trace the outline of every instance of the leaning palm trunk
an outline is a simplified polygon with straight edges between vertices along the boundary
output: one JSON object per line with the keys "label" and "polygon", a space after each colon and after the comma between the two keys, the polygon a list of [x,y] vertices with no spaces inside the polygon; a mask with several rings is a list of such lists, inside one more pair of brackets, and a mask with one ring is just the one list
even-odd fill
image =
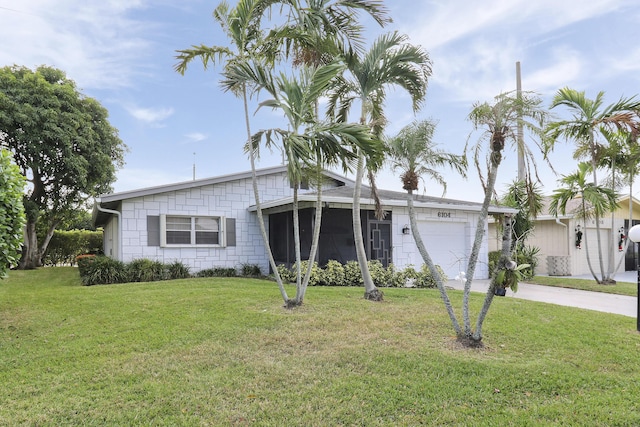
{"label": "leaning palm trunk", "polygon": [[249,144],[249,154],[252,178],[252,183],[256,206],[256,211],[261,234],[269,260],[270,265],[277,283],[282,297],[284,301],[285,305],[289,304],[289,298],[283,284],[282,279],[278,271],[277,267],[270,245],[265,225],[260,201],[256,170],[255,161],[255,150],[251,143],[251,131],[246,87],[244,84],[242,90],[245,117],[245,121]]}
{"label": "leaning palm trunk", "polygon": [[360,214],[360,202],[362,182],[365,166],[365,158],[363,153],[359,149],[358,156],[358,161],[355,181],[352,213],[355,245],[357,258],[363,279],[365,290],[365,298],[371,300],[382,301],[382,293],[377,288],[374,283],[368,268],[366,252],[364,244]]}
{"label": "leaning palm trunk", "polygon": [[472,336],[473,342],[478,343],[482,341],[482,326],[490,307],[494,297],[496,288],[498,287],[496,280],[497,274],[494,274],[501,269],[508,268],[508,264],[512,262],[511,256],[512,252],[511,248],[512,242],[512,220],[511,216],[505,215],[504,219],[502,239],[501,255],[497,265],[495,271],[491,272],[491,280],[489,288],[485,296],[485,299],[477,320],[475,331]]}
{"label": "leaning palm trunk", "polygon": [[[299,295],[301,294],[301,285],[302,287],[301,278],[301,261],[300,236],[299,217],[298,194],[298,185],[297,181],[294,185],[293,194],[293,221],[294,243],[294,247],[296,263],[296,294]],[[298,302],[295,300],[294,304]]]}
{"label": "leaning palm trunk", "polygon": [[417,223],[413,201],[413,197],[412,190],[408,190],[407,199],[411,228],[413,237],[419,252],[434,278],[442,299],[455,331],[459,338],[462,336],[462,330],[456,317],[451,303],[445,288],[442,278],[427,250],[419,233]]}
{"label": "leaning palm trunk", "polygon": [[469,258],[466,275],[466,280],[464,288],[463,301],[463,319],[465,331],[465,336],[471,338],[472,334],[469,307],[469,301],[471,286],[475,272],[475,269],[484,235],[484,225],[488,215],[489,206],[491,201],[491,196],[494,191],[498,168],[502,159],[501,151],[493,151],[491,155],[491,160],[490,169],[488,173],[487,185],[485,189],[485,195],[477,223],[475,237],[471,252]]}

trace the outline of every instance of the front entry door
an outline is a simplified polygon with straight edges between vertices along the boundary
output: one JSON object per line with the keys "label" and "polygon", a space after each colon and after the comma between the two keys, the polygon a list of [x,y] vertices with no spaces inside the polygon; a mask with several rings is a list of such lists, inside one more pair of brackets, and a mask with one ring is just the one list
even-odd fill
{"label": "front entry door", "polygon": [[379,260],[385,268],[392,262],[392,255],[391,250],[392,246],[391,237],[391,221],[384,221],[368,220],[368,232],[369,240],[368,244],[370,260]]}

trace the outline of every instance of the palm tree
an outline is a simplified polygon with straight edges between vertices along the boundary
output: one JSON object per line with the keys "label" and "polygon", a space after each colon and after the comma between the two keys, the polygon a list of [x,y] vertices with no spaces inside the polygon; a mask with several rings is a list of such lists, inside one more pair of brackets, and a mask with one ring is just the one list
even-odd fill
{"label": "palm tree", "polygon": [[[237,64],[241,64],[252,58],[258,57],[263,41],[260,26],[261,19],[268,8],[278,2],[271,0],[240,0],[233,9],[224,0],[217,6],[213,13],[214,18],[220,25],[231,43],[232,47],[202,45],[178,51],[176,58],[178,62],[175,67],[176,71],[184,75],[190,62],[196,58],[200,58],[206,70],[210,62],[214,64],[225,60],[224,71]],[[270,246],[262,212],[257,181],[255,152],[249,149],[249,155],[252,177],[252,181],[259,227],[272,270],[285,304],[289,299],[278,271]],[[247,82],[243,81],[229,83],[225,88],[241,98],[243,103],[245,124],[248,144],[252,135],[249,114]]]}
{"label": "palm tree", "polygon": [[[563,177],[560,182],[565,186],[554,191],[549,209],[550,214],[556,216],[566,214],[566,208],[568,201],[580,197],[581,199],[581,206],[577,213],[576,217],[585,220],[593,218],[599,218],[606,213],[614,210],[617,206],[617,194],[611,189],[603,186],[599,186],[593,182],[589,182],[587,177],[591,172],[591,165],[586,162],[581,162],[578,166],[577,172]],[[592,275],[598,284],[602,284],[603,280],[598,277],[595,273],[589,255],[587,233],[584,234],[585,251],[589,268]]]}
{"label": "palm tree", "polygon": [[[420,47],[409,44],[406,36],[393,32],[379,37],[367,52],[362,54],[352,51],[347,53],[344,58],[349,74],[338,80],[330,96],[329,103],[329,111],[341,122],[346,122],[353,102],[357,100],[361,102],[360,123],[368,126],[376,137],[381,138],[385,122],[384,105],[387,89],[392,86],[398,86],[406,90],[411,97],[414,111],[418,110],[426,94],[427,80],[431,73],[431,62],[426,52]],[[362,233],[360,213],[360,202],[362,182],[366,166],[370,170],[375,170],[377,165],[365,156],[365,152],[359,152],[353,199],[353,226],[357,257],[364,281],[365,291],[365,298],[372,300],[382,300],[382,294],[374,284],[369,271]]]}
{"label": "palm tree", "polygon": [[[253,135],[251,149],[257,153],[263,138],[267,147],[271,147],[276,140],[280,140],[287,159],[288,176],[294,184],[293,210],[294,238],[297,266],[301,266],[298,205],[298,187],[309,168],[319,176],[322,168],[336,166],[342,167],[345,172],[350,171],[357,158],[356,152],[359,148],[374,159],[380,159],[382,155],[382,147],[372,137],[367,127],[362,125],[345,123],[326,123],[316,120],[315,109],[316,101],[327,89],[333,79],[344,69],[341,63],[332,63],[314,68],[302,67],[299,79],[289,77],[283,73],[274,78],[259,64],[241,64],[231,74],[235,80],[251,81],[273,97],[260,103],[260,108],[269,107],[281,110],[287,120],[289,130],[277,129],[262,130]],[[314,260],[318,245],[322,208],[322,184],[318,179],[316,206],[316,220],[309,259],[309,265]],[[303,302],[311,271],[309,266],[303,280],[301,276],[301,268],[297,269],[296,298],[287,302],[288,307],[299,306]]]}
{"label": "palm tree", "polygon": [[331,62],[344,51],[362,51],[363,39],[362,35],[364,30],[358,19],[361,11],[365,12],[381,26],[391,22],[387,10],[381,0],[280,0],[281,4],[290,6],[285,24],[271,31],[268,37],[268,50],[274,54],[282,52],[287,56],[293,56],[293,65],[317,66]]}
{"label": "palm tree", "polygon": [[434,123],[427,120],[413,122],[406,126],[394,137],[387,142],[392,170],[401,170],[400,178],[407,193],[407,200],[412,234],[420,254],[433,276],[455,331],[458,335],[462,335],[462,330],[454,312],[441,276],[425,246],[418,229],[414,205],[414,191],[418,189],[419,182],[425,175],[434,180],[443,187],[443,196],[446,189],[446,182],[436,167],[448,166],[462,175],[466,177],[466,158],[441,151],[437,148],[432,139],[435,127]]}
{"label": "palm tree", "polygon": [[[622,98],[618,101],[608,106],[603,106],[604,98],[604,92],[599,92],[593,100],[586,98],[584,91],[578,91],[568,88],[563,88],[558,91],[551,104],[551,109],[561,106],[566,107],[572,115],[571,119],[552,122],[547,128],[546,151],[551,151],[558,139],[573,139],[577,145],[576,152],[579,156],[581,151],[589,152],[593,185],[598,186],[597,172],[598,164],[598,156],[600,145],[596,135],[604,130],[625,130],[633,132],[638,132],[638,123],[637,119],[640,102],[633,97],[629,98]],[[606,284],[611,282],[610,272],[605,271],[603,261],[600,233],[600,218],[596,211],[596,233],[601,277],[597,282]]]}
{"label": "palm tree", "polygon": [[[470,345],[475,345],[482,340],[481,326],[488,310],[492,299],[493,288],[489,289],[482,309],[478,317],[477,327],[475,333],[471,329],[469,309],[469,299],[472,283],[484,233],[484,224],[487,218],[490,203],[495,191],[495,185],[498,169],[502,160],[503,151],[507,143],[511,142],[512,146],[518,146],[518,124],[528,130],[534,135],[541,135],[543,131],[543,125],[547,114],[541,107],[541,100],[536,96],[528,92],[524,92],[515,97],[512,93],[504,93],[497,96],[493,103],[484,102],[475,104],[469,116],[475,130],[481,130],[482,134],[474,149],[474,162],[479,173],[485,194],[483,202],[476,227],[476,233],[468,263],[463,298],[463,308],[464,336]],[[480,158],[486,141],[490,142],[486,159],[487,169],[486,181],[483,177]],[[532,151],[526,145],[522,144],[526,162],[535,168],[535,161]],[[511,227],[505,225],[503,233],[511,233]],[[509,260],[503,260],[501,264],[510,265]],[[511,235],[502,238],[511,242]],[[526,179],[532,181],[531,173]],[[529,189],[534,185],[528,185]]]}

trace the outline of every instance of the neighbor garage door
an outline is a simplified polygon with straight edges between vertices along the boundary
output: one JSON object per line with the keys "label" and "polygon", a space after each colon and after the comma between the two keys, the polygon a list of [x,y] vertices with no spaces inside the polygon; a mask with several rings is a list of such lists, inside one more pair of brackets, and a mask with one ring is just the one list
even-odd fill
{"label": "neighbor garage door", "polygon": [[468,254],[466,239],[465,223],[459,223],[423,221],[418,224],[421,236],[428,251],[435,264],[440,266],[445,272],[449,279],[453,279],[459,272],[466,270]]}

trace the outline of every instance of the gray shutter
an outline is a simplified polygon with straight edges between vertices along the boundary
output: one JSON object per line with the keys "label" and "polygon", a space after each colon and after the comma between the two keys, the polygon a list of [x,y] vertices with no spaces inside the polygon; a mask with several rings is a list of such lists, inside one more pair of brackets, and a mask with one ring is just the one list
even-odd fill
{"label": "gray shutter", "polygon": [[226,232],[226,246],[236,246],[236,219],[234,218],[226,218],[226,224],[225,228]]}
{"label": "gray shutter", "polygon": [[147,216],[147,231],[148,237],[147,246],[160,246],[160,216]]}

